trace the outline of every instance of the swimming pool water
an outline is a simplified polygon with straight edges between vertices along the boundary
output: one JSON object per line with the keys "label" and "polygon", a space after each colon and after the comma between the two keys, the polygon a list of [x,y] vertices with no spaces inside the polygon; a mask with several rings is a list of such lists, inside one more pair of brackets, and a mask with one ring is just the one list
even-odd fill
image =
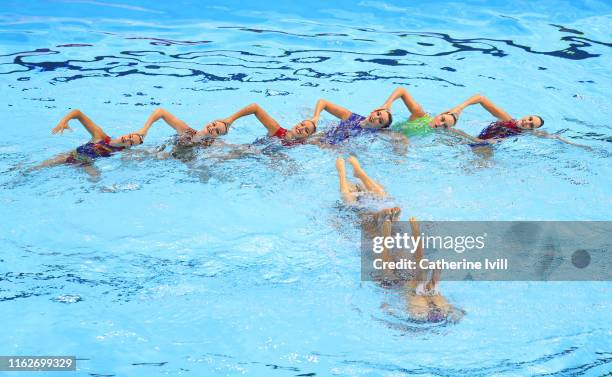
{"label": "swimming pool water", "polygon": [[[106,376],[211,375],[311,376],[602,375],[611,371],[610,282],[443,282],[441,287],[450,301],[468,312],[459,324],[448,326],[421,326],[384,314],[381,304],[402,308],[400,294],[360,280],[359,229],[339,212],[335,157],[354,153],[402,208],[402,219],[445,220],[610,220],[612,176],[610,166],[611,10],[609,2],[432,2],[422,5],[399,2],[203,2],[85,1],[5,2],[0,15],[0,107],[4,121],[0,150],[0,323],[0,355],[77,355],[79,375]],[[155,107],[164,107],[197,128],[255,101],[287,127],[310,115],[317,98],[327,98],[363,115],[382,103],[396,86],[405,86],[430,113],[442,112],[479,91],[516,116],[537,112],[546,119],[545,129],[593,148],[589,151],[544,139],[524,137],[499,144],[490,158],[474,154],[469,147],[441,133],[411,140],[407,153],[395,152],[387,139],[356,140],[335,150],[306,146],[279,150],[259,143],[254,148],[272,152],[227,159],[227,148],[198,150],[189,162],[162,158],[158,150],[169,143],[172,130],[161,123],[154,126],[144,145],[124,154],[95,162],[102,175],[96,181],[70,165],[28,173],[27,167],[86,142],[88,134],[76,123],[75,132],[53,137],[49,131],[72,107],[81,109],[114,136],[139,128]],[[249,144],[266,134],[257,121],[239,120],[224,140],[236,144]],[[461,128],[474,135],[491,120],[483,110],[469,109],[462,116]],[[395,120],[408,116],[397,102]]]}

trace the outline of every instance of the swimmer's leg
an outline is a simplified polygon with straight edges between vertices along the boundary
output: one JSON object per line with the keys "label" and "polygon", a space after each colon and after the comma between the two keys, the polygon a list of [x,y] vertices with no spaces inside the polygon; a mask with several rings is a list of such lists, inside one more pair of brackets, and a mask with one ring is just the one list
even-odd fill
{"label": "swimmer's leg", "polygon": [[361,167],[356,157],[350,156],[348,160],[353,167],[354,171],[354,176],[360,179],[363,183],[366,189],[370,192],[380,197],[386,197],[387,195],[384,189],[384,187],[369,177]]}
{"label": "swimmer's leg", "polygon": [[472,147],[472,149],[473,153],[479,157],[487,160],[492,158],[493,154],[493,149],[490,145],[486,145],[484,146],[476,146]]}
{"label": "swimmer's leg", "polygon": [[64,153],[60,154],[53,158],[44,161],[37,165],[30,168],[29,170],[38,170],[43,168],[56,166],[61,165],[67,163],[67,162],[69,158],[72,154],[72,152],[66,152],[68,153]]}
{"label": "swimmer's leg", "polygon": [[[386,208],[380,212],[383,217],[383,221],[381,227],[381,236],[386,238],[391,236],[392,228],[392,223],[394,220],[394,218],[398,218],[401,211],[400,207],[395,207],[391,208]],[[383,281],[390,282],[396,281],[398,279],[402,279],[397,274],[395,270],[384,269],[383,274]],[[392,261],[390,253],[386,246],[383,245],[382,258],[383,262],[388,262]]]}
{"label": "swimmer's leg", "polygon": [[80,166],[83,168],[83,169],[88,175],[91,180],[97,181],[100,177],[100,170],[95,167],[94,165],[90,164],[85,164]]}
{"label": "swimmer's leg", "polygon": [[[424,254],[423,246],[420,241],[416,246],[415,254],[416,272],[415,276],[409,283],[409,288],[416,288],[417,284],[425,280],[427,275],[427,271],[420,268],[420,262],[423,258]],[[421,235],[419,223],[414,216],[409,219],[411,225],[412,237],[413,240],[420,239]]]}
{"label": "swimmer's leg", "polygon": [[[392,231],[391,227],[393,222],[400,221],[401,208],[397,207],[393,207],[386,210],[388,214],[386,221],[389,225],[383,224],[383,226],[389,226],[389,231],[383,230],[386,236],[390,236]],[[408,252],[404,249],[397,249],[395,252],[396,258],[405,259],[410,259],[411,257]],[[397,271],[395,271],[399,279],[407,280],[406,277]]]}
{"label": "swimmer's leg", "polygon": [[[362,230],[367,238],[372,239],[379,237],[390,237],[392,230],[392,223],[401,211],[399,207],[395,207],[391,208],[387,208],[376,212],[361,212],[360,215],[361,220],[360,222]],[[381,281],[383,284],[397,281],[398,277],[394,270],[384,269],[381,277]],[[390,251],[383,244],[382,257],[383,262],[388,262],[392,260]]]}
{"label": "swimmer's leg", "polygon": [[[46,160],[39,164],[28,169],[28,171],[40,170],[44,168],[57,166],[67,164],[70,158],[74,158],[74,152],[69,152],[67,153],[63,153],[51,159]],[[100,171],[93,165],[89,163],[79,163],[75,165],[71,164],[69,165],[77,166],[81,168],[88,174],[91,179],[95,180],[99,179],[100,175]]]}
{"label": "swimmer's leg", "polygon": [[346,177],[345,163],[343,158],[338,157],[336,161],[336,166],[338,174],[339,180],[339,187],[342,198],[345,203],[350,204],[356,202],[356,197],[354,188],[349,183]]}
{"label": "swimmer's leg", "polygon": [[430,280],[427,284],[426,287],[428,291],[434,290],[437,286],[439,282],[441,273],[441,270],[439,269],[435,269],[432,274],[432,276]]}

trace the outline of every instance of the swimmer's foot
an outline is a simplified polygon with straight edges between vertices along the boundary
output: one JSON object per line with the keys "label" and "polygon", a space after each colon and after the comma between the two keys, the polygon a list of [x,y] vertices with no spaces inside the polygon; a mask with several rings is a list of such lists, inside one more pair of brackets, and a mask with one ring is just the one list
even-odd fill
{"label": "swimmer's foot", "polygon": [[394,215],[392,219],[392,221],[398,221],[400,220],[401,208],[399,207],[394,207],[395,211],[394,210]]}
{"label": "swimmer's foot", "polygon": [[345,163],[343,158],[342,157],[338,157],[336,160],[336,166],[338,173],[342,175],[343,176],[345,176]]}
{"label": "swimmer's foot", "polygon": [[393,221],[398,221],[400,216],[401,210],[401,208],[399,207],[395,207],[391,208],[391,213],[390,220]]}
{"label": "swimmer's foot", "polygon": [[384,219],[387,220],[392,221],[396,221],[399,217],[401,210],[399,207],[393,207],[391,208],[387,208],[383,210],[384,214]]}
{"label": "swimmer's foot", "polygon": [[389,207],[391,208],[387,208],[383,209],[383,211],[387,220],[393,220],[399,216],[399,213],[402,211],[400,207]]}
{"label": "swimmer's foot", "polygon": [[354,176],[358,178],[364,174],[364,172],[362,168],[361,167],[359,162],[355,156],[350,156],[348,159],[349,163],[352,165],[354,172]]}
{"label": "swimmer's foot", "polygon": [[374,218],[381,230],[386,222],[393,222],[398,220],[401,209],[398,207],[389,207],[391,208],[386,208],[377,213]]}

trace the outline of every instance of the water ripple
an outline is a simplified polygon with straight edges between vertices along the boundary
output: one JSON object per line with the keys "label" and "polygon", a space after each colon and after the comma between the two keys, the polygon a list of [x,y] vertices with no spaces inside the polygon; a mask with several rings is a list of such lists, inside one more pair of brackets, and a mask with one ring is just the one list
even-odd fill
{"label": "water ripple", "polygon": [[[423,68],[433,63],[422,60],[433,57],[455,56],[459,59],[469,58],[474,53],[482,54],[497,58],[505,58],[522,52],[570,60],[582,60],[600,57],[601,53],[590,49],[596,45],[610,48],[612,44],[587,37],[582,31],[566,28],[561,25],[551,24],[560,34],[557,40],[566,46],[553,50],[540,49],[507,39],[481,38],[458,38],[446,33],[405,31],[385,31],[368,28],[357,28],[345,27],[348,32],[333,32],[299,33],[276,29],[241,26],[218,26],[211,30],[225,30],[239,40],[240,34],[247,33],[328,40],[332,38],[339,41],[350,38],[352,44],[357,40],[380,41],[379,45],[389,44],[388,38],[394,38],[392,50],[372,51],[378,47],[356,45],[349,48],[288,49],[264,47],[266,43],[249,46],[246,41],[243,49],[207,49],[219,43],[212,40],[193,40],[171,39],[160,36],[129,35],[107,32],[101,33],[112,39],[123,39],[137,45],[141,41],[164,49],[156,50],[142,50],[126,49],[92,57],[88,59],[66,59],[69,50],[79,46],[81,52],[94,47],[93,43],[69,43],[0,55],[0,75],[12,75],[30,72],[38,74],[55,73],[47,79],[52,84],[92,77],[120,77],[132,75],[164,76],[182,78],[191,77],[208,82],[257,82],[300,81],[304,78],[342,82],[352,82],[364,80],[433,80],[456,86],[465,84],[425,75],[405,75],[396,70],[382,75],[370,67],[378,65],[392,69],[403,67]],[[339,65],[334,63],[350,57],[360,69],[340,72],[326,72],[324,68]],[[447,65],[439,68],[451,72],[457,72],[456,68]],[[355,32],[373,36],[366,38],[355,38]],[[168,51],[167,48],[181,48],[180,52]],[[277,72],[266,74],[258,70]],[[197,49],[190,52],[184,49]]]}

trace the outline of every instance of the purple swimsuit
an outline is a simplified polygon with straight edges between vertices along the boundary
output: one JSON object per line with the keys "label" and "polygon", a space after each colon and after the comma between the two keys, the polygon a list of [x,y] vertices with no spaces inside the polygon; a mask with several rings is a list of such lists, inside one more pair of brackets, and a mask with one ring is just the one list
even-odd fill
{"label": "purple swimsuit", "polygon": [[367,118],[358,114],[352,113],[348,119],[340,121],[337,125],[333,127],[325,133],[321,140],[322,143],[334,145],[354,136],[372,134],[378,131],[377,129],[369,128],[363,128],[359,123]]}

